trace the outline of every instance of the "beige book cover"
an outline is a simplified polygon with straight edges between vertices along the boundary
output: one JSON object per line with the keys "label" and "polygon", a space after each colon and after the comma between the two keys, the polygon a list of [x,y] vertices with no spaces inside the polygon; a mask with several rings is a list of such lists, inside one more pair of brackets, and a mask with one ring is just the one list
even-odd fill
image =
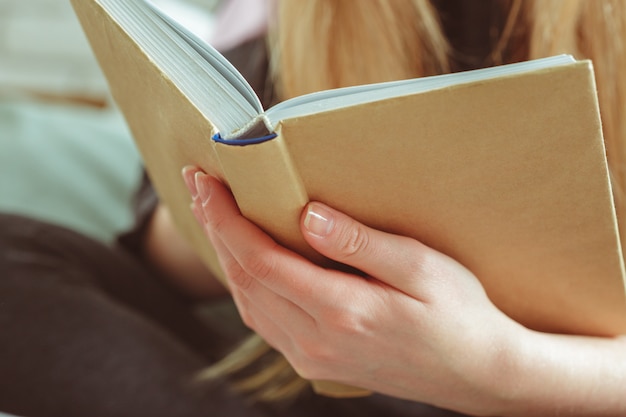
{"label": "beige book cover", "polygon": [[614,335],[626,332],[626,298],[624,290],[624,269],[607,167],[592,67],[589,60],[515,75],[509,75],[277,121],[274,139],[253,145],[235,146],[213,142],[216,127],[183,92],[95,0],[72,0],[118,105],[125,116],[161,199],[172,210],[176,223],[210,266],[220,275],[215,257],[189,209],[190,197],[180,175],[182,166],[193,164],[223,179],[231,188],[243,213],[282,243],[316,260],[300,235],[298,223],[302,208],[310,200],[322,201],[375,228],[412,237],[458,260],[477,275],[493,302],[512,318],[531,328],[546,331],[595,335]]}

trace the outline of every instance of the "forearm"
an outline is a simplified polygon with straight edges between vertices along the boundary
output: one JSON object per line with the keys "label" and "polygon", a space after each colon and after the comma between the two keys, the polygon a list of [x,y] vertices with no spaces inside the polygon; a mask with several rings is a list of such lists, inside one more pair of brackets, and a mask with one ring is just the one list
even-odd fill
{"label": "forearm", "polygon": [[509,416],[547,416],[554,415],[609,416],[626,415],[626,337],[616,338],[597,338],[554,335],[529,332],[529,337],[521,343],[516,368],[506,386],[508,390],[503,414]]}
{"label": "forearm", "polygon": [[202,299],[228,295],[226,288],[209,271],[188,243],[180,234],[175,227],[165,206],[161,205],[155,211],[147,232],[144,243],[144,257],[175,287],[190,297]]}

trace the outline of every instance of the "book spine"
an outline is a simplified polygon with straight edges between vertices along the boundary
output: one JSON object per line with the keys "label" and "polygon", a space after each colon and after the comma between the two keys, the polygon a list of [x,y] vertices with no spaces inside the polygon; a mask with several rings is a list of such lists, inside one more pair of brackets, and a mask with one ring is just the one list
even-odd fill
{"label": "book spine", "polygon": [[[292,162],[282,136],[278,134],[269,140],[252,141],[245,146],[235,145],[231,142],[223,141],[214,141],[215,149],[221,163],[224,176],[243,215],[267,232],[279,243],[322,265],[328,265],[328,261],[306,244],[302,236],[299,225],[302,212],[309,200],[305,187]],[[312,386],[317,393],[333,397],[355,397],[369,395],[369,391],[329,381],[312,381]]]}
{"label": "book spine", "polygon": [[272,139],[250,144],[245,146],[234,146],[228,143],[214,142],[215,149],[221,164],[225,178],[243,215],[267,232],[279,243],[315,261],[321,261],[321,256],[306,244],[300,231],[300,216],[309,199],[304,186],[292,163],[282,136],[278,134]]}

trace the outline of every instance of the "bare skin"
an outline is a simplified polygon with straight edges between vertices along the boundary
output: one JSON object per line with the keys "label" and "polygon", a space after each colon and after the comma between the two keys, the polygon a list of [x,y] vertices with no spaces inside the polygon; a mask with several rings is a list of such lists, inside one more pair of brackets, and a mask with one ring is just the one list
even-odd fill
{"label": "bare skin", "polygon": [[227,296],[229,291],[212,275],[192,249],[188,243],[180,234],[173,223],[168,209],[163,205],[159,205],[151,219],[147,231],[143,247],[145,258],[179,291],[192,299],[204,300]]}
{"label": "bare skin", "polygon": [[522,416],[575,415],[611,416],[626,415],[626,340],[543,334],[526,329],[504,315],[490,302],[476,277],[452,259],[414,240],[373,230],[320,203],[310,203],[303,213],[301,225],[303,235],[310,245],[324,255],[365,272],[368,278],[322,268],[280,246],[240,214],[230,193],[220,182],[195,170],[186,170],[186,182],[194,199],[194,212],[217,251],[239,310],[246,324],[282,353],[304,378],[340,381],[401,398],[424,402],[474,415]]}

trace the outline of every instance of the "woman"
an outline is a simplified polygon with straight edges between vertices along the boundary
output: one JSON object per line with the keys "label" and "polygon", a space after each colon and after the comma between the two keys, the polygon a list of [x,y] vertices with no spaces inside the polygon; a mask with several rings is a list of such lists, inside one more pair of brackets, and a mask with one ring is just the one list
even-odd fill
{"label": "woman", "polygon": [[[491,304],[475,276],[453,260],[413,240],[373,230],[318,202],[309,203],[302,216],[301,228],[306,241],[321,254],[365,272],[370,279],[318,267],[280,246],[240,215],[228,190],[214,179],[188,167],[183,173],[194,201],[194,212],[218,253],[231,290],[245,323],[285,356],[304,378],[338,381],[404,399],[423,402],[474,415],[620,415],[626,413],[622,384],[626,376],[626,339],[553,335],[531,331],[508,319]],[[469,56],[453,48],[450,62],[444,54],[445,39],[427,2],[412,1],[353,3],[337,1],[314,1],[305,6],[279,2],[276,71],[281,99],[326,88],[428,74],[445,70],[450,65],[455,69],[562,53],[593,59],[597,74],[604,127],[619,216],[626,215],[623,206],[626,81],[626,2],[618,1],[491,2],[492,10],[509,10],[502,34],[495,42],[476,44],[464,37]],[[459,40],[462,23],[474,34],[476,22],[463,17],[448,28],[451,41]],[[440,3],[440,12],[460,6],[457,2]],[[490,52],[481,56],[475,52],[487,44]]]}
{"label": "woman", "polygon": [[[0,328],[0,374],[9,384],[0,389],[0,410],[25,416],[120,415],[136,416],[261,415],[458,415],[449,409],[468,414],[531,415],[569,414],[622,415],[626,406],[619,389],[626,373],[623,340],[557,336],[532,332],[509,320],[490,303],[477,280],[456,262],[412,240],[371,230],[326,206],[313,202],[303,214],[302,231],[308,242],[322,253],[367,272],[372,280],[321,269],[273,243],[265,234],[241,217],[225,187],[192,168],[184,171],[196,214],[218,252],[236,302],[246,323],[283,354],[304,378],[334,380],[383,393],[360,399],[336,400],[306,393],[284,404],[251,404],[219,383],[207,387],[190,383],[199,369],[211,364],[221,352],[215,346],[223,337],[223,327],[214,332],[194,314],[186,294],[205,299],[226,295],[172,228],[167,210],[157,204],[152,193],[141,199],[140,219],[133,233],[122,238],[124,249],[105,247],[69,231],[14,216],[0,216]],[[310,0],[306,2],[280,1],[270,50],[276,88],[267,86],[262,43],[251,42],[239,48],[239,63],[259,64],[252,74],[260,95],[269,102],[320,89],[472,68],[562,52],[576,52],[594,59],[598,74],[606,133],[617,190],[621,189],[621,140],[623,136],[624,70],[624,1],[538,1],[541,11],[519,1],[438,1],[376,0],[357,2],[334,0]],[[243,387],[261,391],[261,398],[285,398],[304,385],[287,374],[280,361],[251,349],[274,384],[265,389],[256,374],[242,381]],[[235,361],[210,368],[210,376],[239,368],[250,358],[235,354]],[[380,259],[380,252],[393,252],[393,257]],[[339,301],[353,299],[349,310]]]}

